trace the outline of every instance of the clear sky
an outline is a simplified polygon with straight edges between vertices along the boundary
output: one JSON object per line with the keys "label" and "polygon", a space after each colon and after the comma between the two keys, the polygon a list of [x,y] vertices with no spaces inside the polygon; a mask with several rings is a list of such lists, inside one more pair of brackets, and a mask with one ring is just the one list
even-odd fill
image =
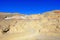
{"label": "clear sky", "polygon": [[16,12],[24,14],[31,14],[42,13],[47,11],[56,10],[60,10],[60,0],[0,0],[0,12]]}

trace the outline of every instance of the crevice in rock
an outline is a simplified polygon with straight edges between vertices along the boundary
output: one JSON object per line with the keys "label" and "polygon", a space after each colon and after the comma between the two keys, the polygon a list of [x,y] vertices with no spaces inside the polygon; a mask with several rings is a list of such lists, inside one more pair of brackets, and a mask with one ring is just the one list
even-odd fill
{"label": "crevice in rock", "polygon": [[10,29],[10,25],[6,28],[2,29],[2,32],[3,34],[8,32]]}

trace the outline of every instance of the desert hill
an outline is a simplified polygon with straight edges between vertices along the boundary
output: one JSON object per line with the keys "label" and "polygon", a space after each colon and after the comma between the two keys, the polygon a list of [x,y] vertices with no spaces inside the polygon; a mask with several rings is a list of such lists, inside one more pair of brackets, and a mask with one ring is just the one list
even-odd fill
{"label": "desert hill", "polygon": [[[42,14],[25,15],[21,14],[9,14],[5,13],[4,15],[4,13],[0,13],[0,40],[60,40],[60,10],[56,10],[52,11],[46,12]],[[45,38],[45,36],[46,36],[46,37]]]}

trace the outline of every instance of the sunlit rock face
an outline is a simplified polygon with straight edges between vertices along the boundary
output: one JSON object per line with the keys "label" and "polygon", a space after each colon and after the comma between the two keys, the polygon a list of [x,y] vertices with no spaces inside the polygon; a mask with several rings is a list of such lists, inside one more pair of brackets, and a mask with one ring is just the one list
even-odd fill
{"label": "sunlit rock face", "polygon": [[56,10],[52,11],[46,12],[42,14],[25,15],[21,14],[10,14],[4,13],[0,13],[0,40],[60,40],[60,10]]}

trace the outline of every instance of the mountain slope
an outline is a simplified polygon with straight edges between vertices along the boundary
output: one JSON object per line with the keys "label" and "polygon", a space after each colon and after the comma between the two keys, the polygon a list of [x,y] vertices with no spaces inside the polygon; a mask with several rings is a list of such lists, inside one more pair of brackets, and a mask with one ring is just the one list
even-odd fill
{"label": "mountain slope", "polygon": [[8,15],[3,13],[2,15],[1,13],[1,15],[0,19],[1,17],[0,22],[0,39],[3,40],[56,40],[54,39],[59,40],[60,40],[60,10],[53,10],[55,11],[51,11],[41,14],[37,14],[29,15],[15,14],[11,15],[13,14],[8,14]]}

